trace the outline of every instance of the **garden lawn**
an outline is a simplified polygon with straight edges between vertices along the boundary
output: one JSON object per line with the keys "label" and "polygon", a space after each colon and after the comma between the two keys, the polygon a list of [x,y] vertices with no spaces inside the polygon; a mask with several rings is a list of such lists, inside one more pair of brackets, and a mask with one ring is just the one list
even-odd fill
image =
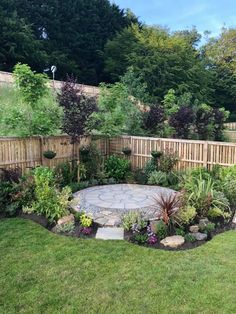
{"label": "garden lawn", "polygon": [[83,240],[55,235],[38,225],[30,221],[18,219],[6,219],[0,221],[0,313],[169,313],[236,313],[236,231],[230,231],[217,236],[205,245],[192,250],[175,252],[150,249],[142,247],[123,241],[115,241]]}

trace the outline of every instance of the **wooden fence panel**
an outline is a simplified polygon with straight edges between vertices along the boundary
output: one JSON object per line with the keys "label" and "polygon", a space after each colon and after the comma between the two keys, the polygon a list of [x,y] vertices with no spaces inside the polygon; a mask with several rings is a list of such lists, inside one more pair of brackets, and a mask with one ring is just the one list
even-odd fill
{"label": "wooden fence panel", "polygon": [[236,130],[236,122],[231,122],[229,123],[225,123],[224,125],[226,129],[231,130]]}
{"label": "wooden fence panel", "polygon": [[[6,137],[0,138],[0,168],[21,168],[24,174],[28,169],[33,168],[40,165],[51,167],[53,167],[61,163],[72,160],[74,158],[78,158],[79,154],[79,150],[80,146],[84,145],[88,145],[92,142],[90,137],[83,137],[79,143],[72,144],[70,136],[62,135],[63,136],[40,137],[22,138],[10,137]],[[48,150],[56,151],[56,157],[51,160],[44,158],[43,153]]]}
{"label": "wooden fence panel", "polygon": [[[210,168],[214,165],[218,164],[224,166],[228,166],[236,164],[236,143],[230,143],[171,139],[143,137],[129,136],[123,136],[110,139],[100,138],[94,138],[86,137],[82,138],[80,144],[72,144],[69,136],[54,136],[52,137],[40,137],[24,138],[8,137],[0,138],[0,168],[11,168],[20,167],[24,172],[31,168],[41,165],[52,167],[58,164],[72,159],[79,156],[79,148],[83,145],[88,145],[93,142],[105,157],[109,155],[116,154],[120,156],[125,156],[122,152],[124,147],[129,147],[133,150],[130,158],[133,169],[144,167],[146,163],[151,157],[151,152],[154,150],[166,152],[169,151],[176,154],[180,160],[175,168],[182,170],[195,167],[204,166]],[[54,159],[50,160],[43,157],[43,151],[51,150],[55,151],[57,155]]]}
{"label": "wooden fence panel", "polygon": [[34,138],[0,138],[0,168],[14,168],[19,167],[23,169],[28,169],[26,168],[34,167],[41,164],[41,149],[40,151],[41,142],[39,136]]}
{"label": "wooden fence panel", "polygon": [[224,166],[228,166],[236,164],[236,144],[231,143],[200,141],[158,138],[154,138],[129,136],[121,136],[123,137],[113,138],[110,141],[110,154],[117,154],[121,156],[123,155],[122,150],[126,145],[132,149],[132,154],[130,158],[132,167],[132,169],[143,168],[145,164],[151,157],[151,152],[154,150],[166,152],[168,151],[177,155],[179,159],[176,169],[181,170],[185,170],[189,168],[202,167],[212,168],[213,165],[218,164]]}

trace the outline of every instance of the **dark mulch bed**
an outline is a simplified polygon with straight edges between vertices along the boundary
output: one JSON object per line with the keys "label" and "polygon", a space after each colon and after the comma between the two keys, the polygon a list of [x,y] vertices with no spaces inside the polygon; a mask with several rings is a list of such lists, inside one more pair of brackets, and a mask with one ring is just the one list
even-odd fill
{"label": "dark mulch bed", "polygon": [[146,244],[141,244],[134,241],[132,232],[125,232],[125,240],[129,241],[137,245],[155,249],[158,249],[170,251],[179,251],[193,249],[204,244],[209,241],[215,236],[219,234],[236,228],[235,226],[230,223],[227,224],[219,226],[216,227],[215,230],[208,234],[207,240],[190,242],[186,241],[184,244],[177,248],[174,248],[166,247],[162,244],[161,244],[159,238],[157,242],[157,243],[153,245],[145,243]]}

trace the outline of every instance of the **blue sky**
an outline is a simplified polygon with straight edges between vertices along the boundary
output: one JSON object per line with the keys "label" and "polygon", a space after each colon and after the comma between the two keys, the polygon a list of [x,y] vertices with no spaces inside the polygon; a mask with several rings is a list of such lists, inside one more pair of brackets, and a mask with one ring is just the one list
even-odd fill
{"label": "blue sky", "polygon": [[154,24],[168,26],[172,30],[177,30],[195,27],[202,33],[206,30],[212,31],[212,35],[216,36],[224,25],[227,27],[236,27],[236,0],[110,0],[117,4],[122,8],[130,8],[141,20],[147,24]]}

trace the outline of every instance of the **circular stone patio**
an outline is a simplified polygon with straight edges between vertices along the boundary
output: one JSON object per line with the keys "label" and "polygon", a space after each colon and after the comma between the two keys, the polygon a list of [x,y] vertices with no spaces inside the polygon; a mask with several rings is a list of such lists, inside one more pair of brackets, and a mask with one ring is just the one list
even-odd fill
{"label": "circular stone patio", "polygon": [[113,185],[107,185],[91,187],[73,194],[74,198],[70,206],[75,210],[78,211],[82,210],[92,217],[95,222],[102,226],[120,226],[122,217],[125,213],[132,211],[141,211],[145,218],[151,220],[156,218],[159,210],[155,204],[155,198],[162,195],[165,196],[176,193],[175,191],[170,189],[156,186],[152,186],[131,184],[117,184]]}

